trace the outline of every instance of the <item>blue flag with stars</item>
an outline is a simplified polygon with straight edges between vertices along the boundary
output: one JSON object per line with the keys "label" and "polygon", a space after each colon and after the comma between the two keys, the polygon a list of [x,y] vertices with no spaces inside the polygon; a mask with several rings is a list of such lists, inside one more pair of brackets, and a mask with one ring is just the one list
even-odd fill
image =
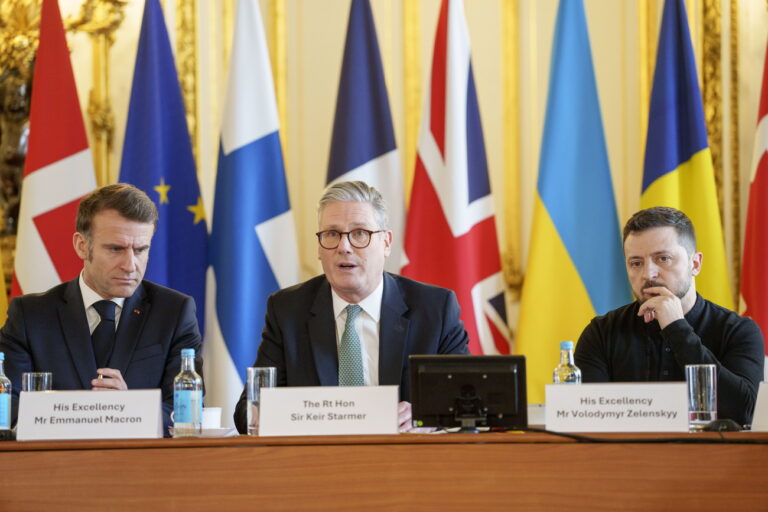
{"label": "blue flag with stars", "polygon": [[120,181],[132,184],[146,192],[158,207],[159,223],[152,242],[145,279],[177,290],[192,296],[196,302],[199,331],[204,332],[204,317],[205,283],[207,263],[207,227],[180,87],[167,30],[159,0],[147,0],[145,4],[132,86],[120,173]]}

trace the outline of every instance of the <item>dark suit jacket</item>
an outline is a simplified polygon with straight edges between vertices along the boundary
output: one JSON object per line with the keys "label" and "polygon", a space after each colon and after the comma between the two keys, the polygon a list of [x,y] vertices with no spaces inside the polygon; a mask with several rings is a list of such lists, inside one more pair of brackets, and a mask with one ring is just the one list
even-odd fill
{"label": "dark suit jacket", "polygon": [[[39,294],[31,294],[13,299],[9,305],[7,321],[0,331],[0,351],[6,352],[5,370],[12,383],[12,422],[16,422],[18,401],[22,372],[45,371],[53,373],[53,390],[76,390],[91,389],[91,380],[97,376],[95,357],[81,293],[77,278]],[[133,295],[125,300],[116,333],[115,345],[107,367],[120,370],[129,389],[161,388],[164,413],[168,415],[173,408],[173,379],[180,370],[180,353],[182,348],[194,348],[198,357],[201,349],[201,339],[196,321],[194,301],[191,297],[144,280],[137,288]],[[197,359],[196,364],[197,372],[201,372],[203,360]]]}
{"label": "dark suit jacket", "polygon": [[[268,298],[265,326],[254,367],[277,367],[277,386],[338,386],[338,363],[336,331],[330,283],[321,275],[301,284],[279,291]],[[409,400],[410,384],[408,369],[408,356],[412,354],[467,354],[468,336],[459,317],[459,307],[454,292],[384,272],[384,285],[381,308],[379,342],[379,385],[400,385],[400,400]],[[247,420],[246,394],[244,390],[236,407],[234,419],[240,433],[246,432]]]}

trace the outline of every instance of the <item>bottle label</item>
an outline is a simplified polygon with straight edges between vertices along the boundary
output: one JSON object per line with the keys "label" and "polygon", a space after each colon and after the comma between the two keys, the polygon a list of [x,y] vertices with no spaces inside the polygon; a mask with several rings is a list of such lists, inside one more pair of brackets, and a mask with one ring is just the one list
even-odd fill
{"label": "bottle label", "polygon": [[202,418],[202,390],[174,390],[174,423],[200,423]]}
{"label": "bottle label", "polygon": [[10,395],[6,393],[2,393],[0,396],[0,429],[6,430],[10,428]]}

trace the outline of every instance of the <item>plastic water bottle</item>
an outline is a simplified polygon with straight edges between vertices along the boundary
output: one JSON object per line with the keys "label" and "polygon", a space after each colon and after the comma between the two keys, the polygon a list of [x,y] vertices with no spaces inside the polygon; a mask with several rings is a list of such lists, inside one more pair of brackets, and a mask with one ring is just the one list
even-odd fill
{"label": "plastic water bottle", "polygon": [[174,427],[173,437],[199,437],[202,433],[202,408],[203,404],[202,389],[202,379],[199,374],[195,372],[195,349],[181,349],[181,371],[174,379],[174,411],[173,415]]}
{"label": "plastic water bottle", "polygon": [[0,431],[5,430],[10,430],[11,412],[11,389],[12,385],[10,379],[5,376],[4,369],[4,362],[5,356],[3,352],[0,352]]}
{"label": "plastic water bottle", "polygon": [[554,369],[553,376],[553,382],[557,384],[582,384],[581,370],[574,364],[574,354],[573,349],[574,345],[572,341],[564,341],[560,343],[560,364]]}

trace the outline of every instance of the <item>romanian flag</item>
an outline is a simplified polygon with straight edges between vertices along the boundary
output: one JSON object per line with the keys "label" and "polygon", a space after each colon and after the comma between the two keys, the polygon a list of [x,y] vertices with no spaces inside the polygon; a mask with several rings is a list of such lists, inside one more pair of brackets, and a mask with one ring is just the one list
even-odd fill
{"label": "romanian flag", "polygon": [[544,402],[544,384],[552,383],[552,372],[559,360],[559,341],[576,340],[592,318],[628,302],[630,297],[624,264],[620,234],[584,10],[582,0],[565,0],[560,3],[554,37],[547,110],[543,136],[529,256],[521,303],[517,350],[526,357],[528,402]]}
{"label": "romanian flag", "polygon": [[727,269],[723,234],[712,161],[708,143],[698,79],[683,0],[667,0],[664,9],[651,98],[641,200],[641,207],[668,206],[682,210],[689,216],[696,230],[698,250],[704,254],[703,272],[696,278],[697,289],[704,297],[726,308],[734,309]]}

